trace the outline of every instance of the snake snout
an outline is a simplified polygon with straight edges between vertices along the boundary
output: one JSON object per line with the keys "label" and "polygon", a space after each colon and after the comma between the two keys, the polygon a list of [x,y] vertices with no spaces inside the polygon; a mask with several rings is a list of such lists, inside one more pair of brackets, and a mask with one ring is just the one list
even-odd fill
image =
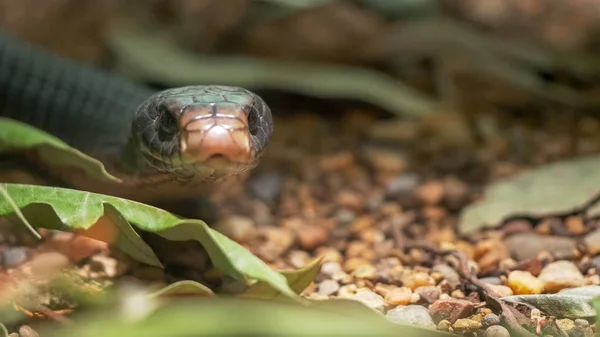
{"label": "snake snout", "polygon": [[251,139],[247,125],[243,120],[236,118],[218,117],[210,117],[195,120],[188,122],[182,130],[181,143],[181,151],[184,158],[194,162],[226,161],[237,163],[247,162],[253,157],[253,153]]}

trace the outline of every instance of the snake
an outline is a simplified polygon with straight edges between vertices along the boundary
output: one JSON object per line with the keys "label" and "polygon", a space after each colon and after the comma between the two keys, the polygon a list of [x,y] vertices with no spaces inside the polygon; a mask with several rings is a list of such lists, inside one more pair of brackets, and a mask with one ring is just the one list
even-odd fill
{"label": "snake", "polygon": [[100,160],[107,168],[111,168],[126,184],[109,188],[103,183],[93,183],[85,178],[75,179],[71,171],[63,171],[62,176],[78,188],[126,196],[169,198],[174,195],[199,193],[199,186],[216,182],[232,176],[239,176],[257,166],[271,139],[274,127],[270,107],[259,95],[242,87],[219,85],[191,85],[160,90],[132,81],[103,69],[68,58],[17,38],[5,32],[0,32],[0,117],[13,119],[31,125],[52,135],[78,150]]}

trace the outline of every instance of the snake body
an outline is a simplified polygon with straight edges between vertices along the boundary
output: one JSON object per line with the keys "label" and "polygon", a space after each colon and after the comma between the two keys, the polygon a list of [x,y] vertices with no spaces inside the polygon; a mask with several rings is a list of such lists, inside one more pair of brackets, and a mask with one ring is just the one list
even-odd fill
{"label": "snake body", "polygon": [[222,86],[189,86],[156,91],[101,70],[53,54],[0,32],[0,116],[14,119],[30,124],[51,134],[83,152],[113,163],[121,175],[140,184],[177,181],[186,185],[178,189],[191,189],[195,182],[203,182],[241,173],[255,166],[268,143],[273,131],[273,123],[269,107],[258,95],[243,88]]}

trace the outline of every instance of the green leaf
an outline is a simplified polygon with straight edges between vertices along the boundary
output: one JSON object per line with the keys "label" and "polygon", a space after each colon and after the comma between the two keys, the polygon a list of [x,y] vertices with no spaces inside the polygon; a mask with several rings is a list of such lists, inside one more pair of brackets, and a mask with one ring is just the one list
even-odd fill
{"label": "green leaf", "polygon": [[11,119],[0,117],[0,153],[30,150],[36,150],[39,158],[43,163],[52,167],[59,166],[64,166],[80,168],[87,175],[92,179],[113,183],[122,181],[107,172],[102,163],[71,147],[61,140],[41,130],[27,124]]}
{"label": "green leaf", "polygon": [[216,295],[209,288],[197,282],[189,280],[186,280],[173,283],[156,292],[150,294],[148,295],[152,297],[171,296],[202,296],[213,297]]}
{"label": "green leaf", "polygon": [[41,236],[33,227],[27,220],[24,216],[21,211],[8,194],[8,193],[4,188],[3,186],[0,186],[0,193],[2,196],[15,212],[16,216],[23,222],[30,231],[37,239],[41,239]]}
{"label": "green leaf", "polygon": [[40,335],[49,337],[71,335],[85,337],[125,336],[132,337],[240,336],[382,336],[454,336],[444,332],[391,322],[360,303],[353,301],[330,301],[325,307],[322,303],[306,306],[290,303],[267,301],[213,298],[199,300],[177,301],[156,310],[142,320],[135,321],[123,319],[128,316],[118,312],[109,313],[103,312],[85,320],[81,319],[76,323],[46,331],[41,330]]}
{"label": "green leaf", "polygon": [[[600,312],[600,296],[596,296],[591,302],[594,307],[596,311],[596,312]],[[599,326],[600,326],[600,315],[596,315],[596,325]]]}
{"label": "green leaf", "polygon": [[[157,234],[167,239],[176,241],[195,240],[200,242],[206,250],[214,266],[233,278],[244,281],[247,285],[256,280],[264,282],[283,294],[300,301],[300,297],[291,289],[283,275],[271,269],[263,262],[244,248],[199,220],[182,220],[169,212],[140,203],[115,197],[61,188],[15,184],[2,184],[10,197],[26,218],[33,226],[68,231],[81,231],[85,235],[113,244],[136,259],[160,267],[160,262],[131,226],[132,224],[139,229]],[[3,197],[0,201],[0,215],[9,215],[15,212],[12,205]],[[102,230],[96,230],[98,225]]]}
{"label": "green leaf", "polygon": [[[292,290],[299,294],[310,285],[310,283],[314,281],[320,270],[322,265],[322,258],[318,258],[309,264],[300,269],[291,271],[279,271],[286,278],[289,285]],[[274,289],[274,288],[263,282],[257,282],[251,286],[240,296],[249,298],[274,299],[281,299],[282,294]]]}
{"label": "green leaf", "polygon": [[0,329],[3,333],[4,337],[8,337],[9,334],[7,329],[0,321]]}

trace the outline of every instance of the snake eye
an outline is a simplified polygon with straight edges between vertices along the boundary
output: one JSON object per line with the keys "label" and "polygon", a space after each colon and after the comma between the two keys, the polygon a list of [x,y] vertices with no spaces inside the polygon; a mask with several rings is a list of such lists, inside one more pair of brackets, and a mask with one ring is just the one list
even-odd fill
{"label": "snake eye", "polygon": [[159,116],[159,138],[162,140],[170,139],[176,134],[177,130],[177,122],[170,112],[166,106],[162,105],[158,106]]}
{"label": "snake eye", "polygon": [[258,112],[256,107],[252,107],[248,115],[248,125],[249,131],[252,136],[255,136],[258,130],[259,119],[258,116]]}

